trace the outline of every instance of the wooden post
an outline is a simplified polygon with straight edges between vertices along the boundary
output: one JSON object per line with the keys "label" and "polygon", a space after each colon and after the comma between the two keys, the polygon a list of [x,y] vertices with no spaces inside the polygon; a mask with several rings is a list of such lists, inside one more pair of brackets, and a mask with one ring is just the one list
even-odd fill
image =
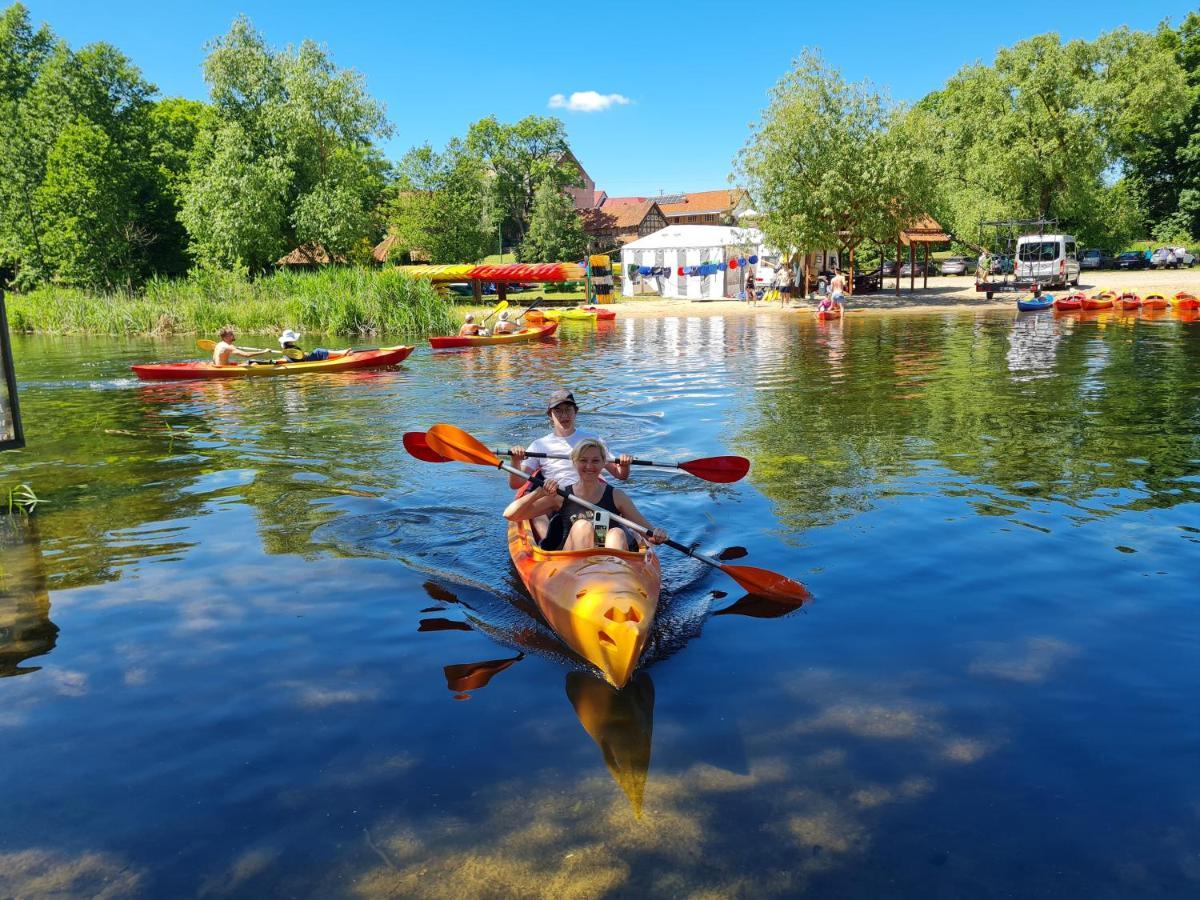
{"label": "wooden post", "polygon": [[924,271],[923,289],[927,289],[928,285],[929,255],[929,247],[928,243],[924,243],[924,258],[925,262]]}
{"label": "wooden post", "polygon": [[901,251],[901,242],[898,235],[896,244],[895,267],[896,289],[895,287],[896,296],[900,298],[901,288],[900,263]]}
{"label": "wooden post", "polygon": [[482,282],[478,279],[472,279],[472,292],[473,300],[476,305],[482,305]]}
{"label": "wooden post", "polygon": [[915,291],[915,279],[914,256],[914,247],[910,239],[909,246],[910,280],[910,292]]}
{"label": "wooden post", "polygon": [[506,282],[502,281],[497,281],[497,302],[506,301]]}
{"label": "wooden post", "polygon": [[847,295],[853,296],[855,263],[855,246],[851,244],[849,251],[849,277],[847,287]]}

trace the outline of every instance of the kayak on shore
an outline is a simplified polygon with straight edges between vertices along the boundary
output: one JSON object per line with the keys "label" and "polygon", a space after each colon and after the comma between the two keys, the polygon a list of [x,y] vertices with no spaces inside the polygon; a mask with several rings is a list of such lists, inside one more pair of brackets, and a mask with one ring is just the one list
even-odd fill
{"label": "kayak on shore", "polygon": [[401,346],[352,351],[342,356],[311,362],[287,362],[242,364],[219,366],[207,361],[199,362],[144,364],[130,366],[132,370],[141,380],[177,380],[285,376],[381,368],[398,364],[409,356],[414,347]]}
{"label": "kayak on shore", "polygon": [[600,547],[589,550],[547,551],[537,546],[529,521],[508,522],[508,541],[510,556],[525,586],[551,628],[574,652],[598,668],[615,688],[624,688],[637,666],[653,625],[661,584],[660,563],[652,547],[645,545],[637,551],[621,551]]}
{"label": "kayak on shore", "polygon": [[1200,309],[1200,300],[1192,294],[1188,292],[1181,291],[1174,294],[1174,305],[1179,310],[1195,310]]}
{"label": "kayak on shore", "polygon": [[542,325],[532,325],[513,333],[496,335],[448,336],[429,338],[432,349],[446,349],[516,343],[552,337],[558,326],[557,322],[552,321]]}
{"label": "kayak on shore", "polygon": [[1095,310],[1108,309],[1113,307],[1116,295],[1113,291],[1105,290],[1091,297],[1084,297],[1081,302],[1083,310]]}
{"label": "kayak on shore", "polygon": [[1051,295],[1047,294],[1039,297],[1033,297],[1017,300],[1017,306],[1019,311],[1039,311],[1051,308],[1055,302],[1055,298]]}
{"label": "kayak on shore", "polygon": [[1071,311],[1083,309],[1083,300],[1087,296],[1079,292],[1075,292],[1060,298],[1055,299],[1054,305],[1057,310],[1066,311]]}
{"label": "kayak on shore", "polygon": [[1166,309],[1169,305],[1167,298],[1162,293],[1152,293],[1147,295],[1141,303],[1142,308],[1147,309]]}

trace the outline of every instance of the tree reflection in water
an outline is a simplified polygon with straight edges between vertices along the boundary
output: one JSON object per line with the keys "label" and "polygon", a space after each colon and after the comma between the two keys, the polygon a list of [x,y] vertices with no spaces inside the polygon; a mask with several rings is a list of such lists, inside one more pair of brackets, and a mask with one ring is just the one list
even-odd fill
{"label": "tree reflection in water", "polygon": [[30,673],[40,670],[41,666],[22,666],[26,660],[49,653],[55,646],[59,629],[50,619],[50,604],[36,520],[28,517],[10,516],[0,522],[0,678]]}

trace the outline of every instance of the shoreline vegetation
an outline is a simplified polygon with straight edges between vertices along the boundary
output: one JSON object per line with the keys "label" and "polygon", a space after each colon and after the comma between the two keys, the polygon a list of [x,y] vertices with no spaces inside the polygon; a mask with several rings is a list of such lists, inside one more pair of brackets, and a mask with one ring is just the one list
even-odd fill
{"label": "shoreline vegetation", "polygon": [[246,334],[276,332],[288,327],[307,332],[361,335],[385,332],[419,337],[456,332],[462,318],[453,305],[441,297],[429,282],[404,276],[395,271],[360,268],[327,268],[314,271],[282,271],[250,281],[237,273],[197,271],[182,279],[152,279],[141,290],[98,292],[73,287],[43,286],[28,292],[5,295],[10,329],[15,333],[126,335],[211,334],[229,322]]}

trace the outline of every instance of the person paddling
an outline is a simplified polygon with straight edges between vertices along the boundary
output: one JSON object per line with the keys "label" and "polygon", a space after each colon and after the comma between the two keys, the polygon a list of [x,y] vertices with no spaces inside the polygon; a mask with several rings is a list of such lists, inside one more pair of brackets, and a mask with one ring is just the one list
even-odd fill
{"label": "person paddling", "polygon": [[607,514],[618,514],[650,530],[647,540],[655,544],[664,543],[669,537],[664,530],[652,526],[625,493],[602,480],[600,476],[607,464],[608,451],[599,439],[588,437],[581,440],[572,448],[570,461],[577,475],[577,482],[563,488],[566,492],[599,506],[605,513],[597,513],[558,495],[559,481],[550,479],[514,500],[504,511],[504,517],[515,522],[533,520],[535,531],[543,535],[539,546],[546,550],[586,550],[601,546],[617,551],[638,550],[637,534],[625,526],[611,524]]}
{"label": "person paddling", "polygon": [[492,333],[497,335],[514,333],[519,330],[515,323],[509,319],[509,312],[506,309],[499,314],[499,319]]}
{"label": "person paddling", "polygon": [[304,362],[323,361],[342,357],[349,353],[348,349],[342,350],[329,350],[321,347],[315,348],[311,351],[305,351],[297,345],[301,335],[293,330],[289,329],[282,332],[278,339],[282,350],[298,350],[305,355],[300,359],[291,359],[286,357],[279,362],[300,361]]}
{"label": "person paddling", "polygon": [[230,362],[230,357],[235,356],[249,359],[259,355],[259,353],[240,348],[235,345],[236,335],[234,327],[230,325],[226,325],[219,330],[218,335],[219,339],[213,350],[212,362],[216,366],[226,366],[236,364]]}
{"label": "person paddling", "polygon": [[459,336],[481,336],[486,335],[486,330],[482,328],[475,321],[475,315],[468,313],[464,318],[464,322],[458,333]]}
{"label": "person paddling", "polygon": [[[574,467],[568,459],[527,459],[527,453],[542,453],[566,457],[577,444],[588,438],[600,440],[596,434],[577,430],[576,423],[578,408],[572,392],[560,388],[550,395],[546,408],[553,427],[552,432],[534,441],[526,448],[515,446],[511,448],[512,465],[533,474],[540,470],[545,478],[554,480],[565,486],[575,483],[579,477]],[[632,457],[626,454],[616,459],[607,453],[606,471],[623,481],[628,479]],[[509,487],[515,489],[520,487],[524,480],[517,476],[509,475]]]}

